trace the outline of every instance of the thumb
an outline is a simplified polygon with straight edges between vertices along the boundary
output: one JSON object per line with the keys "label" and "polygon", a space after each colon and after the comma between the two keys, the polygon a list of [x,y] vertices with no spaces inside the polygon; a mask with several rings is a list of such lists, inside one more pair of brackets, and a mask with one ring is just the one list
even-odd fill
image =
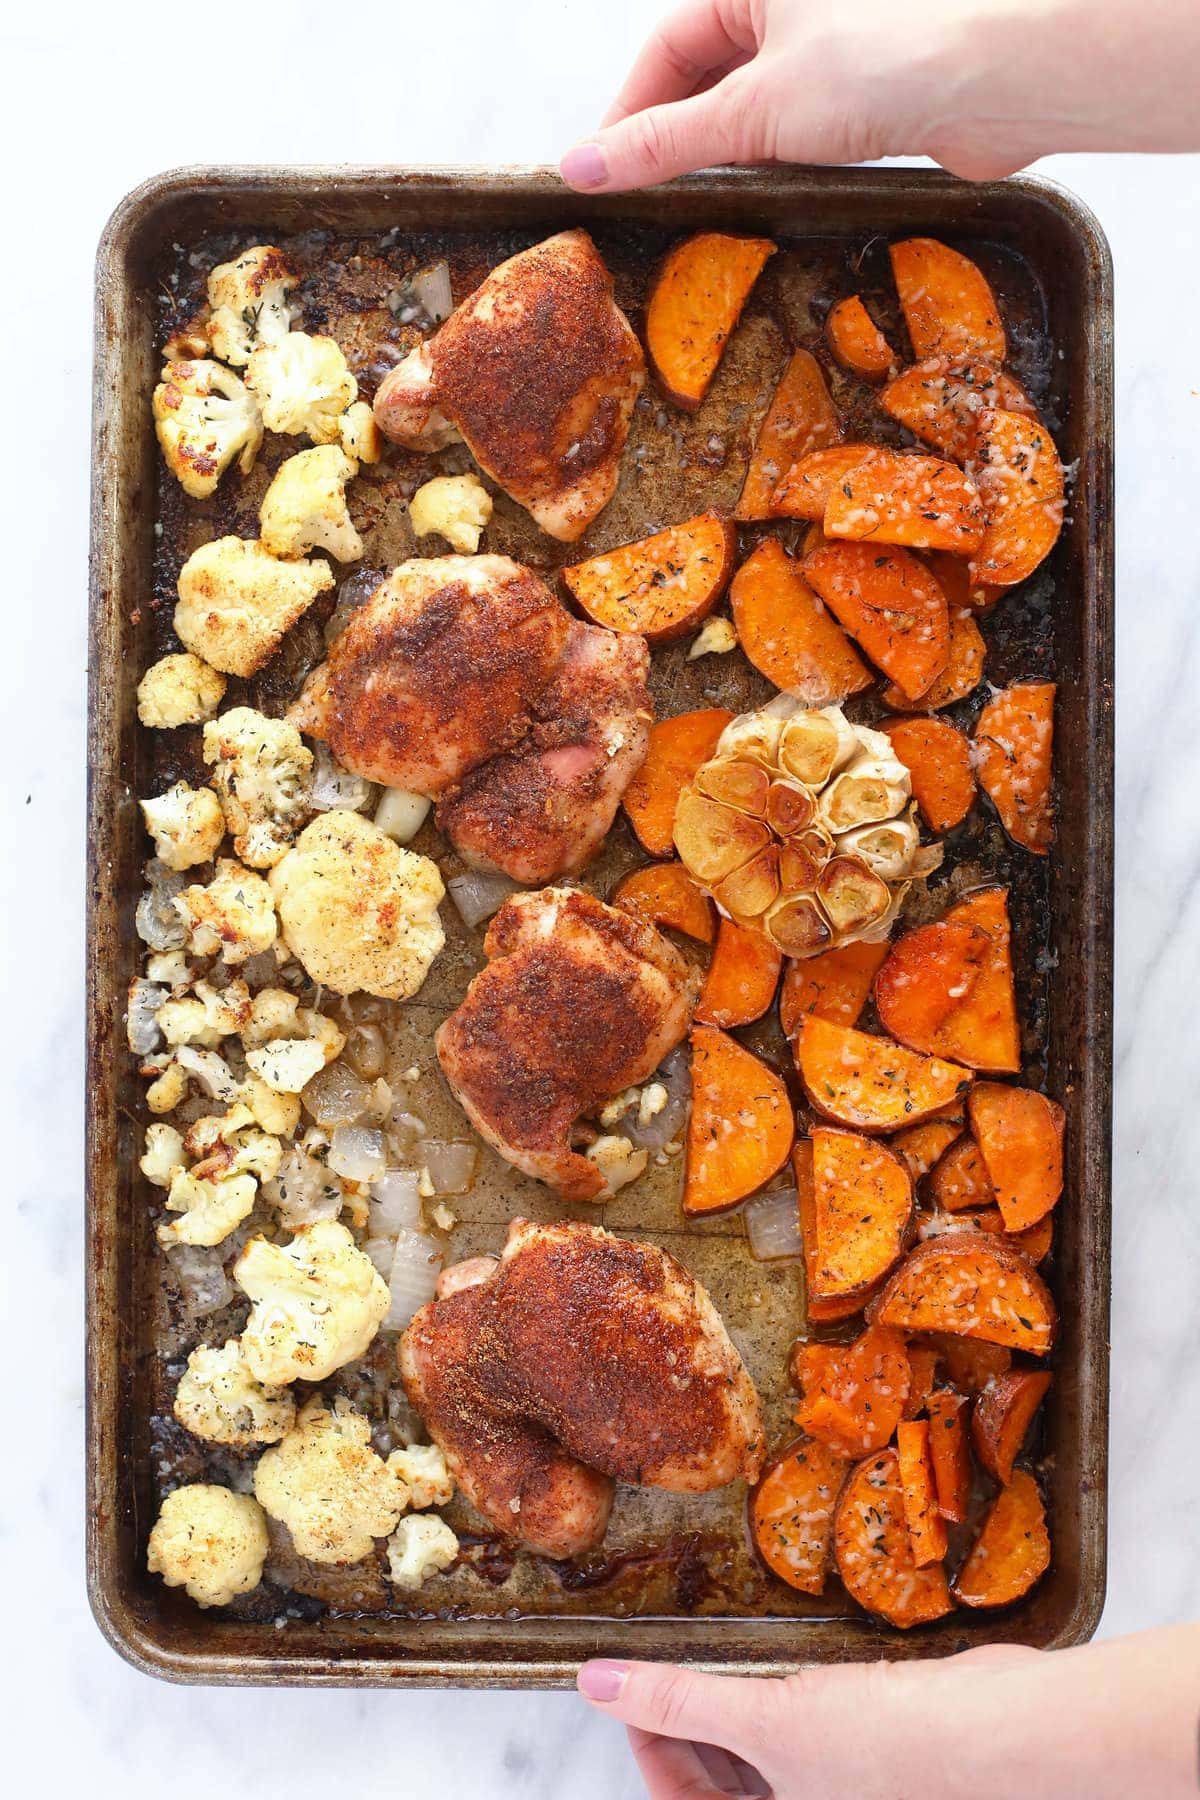
{"label": "thumb", "polygon": [[655,106],[623,118],[567,152],[560,165],[562,177],[570,186],[587,191],[616,191],[646,187],[714,164],[757,161],[767,153],[762,137],[766,109],[755,105],[752,88],[739,70],[706,91],[670,104]]}
{"label": "thumb", "polygon": [[709,1675],[679,1666],[655,1663],[596,1660],[583,1664],[577,1683],[582,1695],[625,1724],[664,1737],[716,1745],[761,1768],[763,1754],[777,1737],[776,1723],[786,1694],[780,1681]]}

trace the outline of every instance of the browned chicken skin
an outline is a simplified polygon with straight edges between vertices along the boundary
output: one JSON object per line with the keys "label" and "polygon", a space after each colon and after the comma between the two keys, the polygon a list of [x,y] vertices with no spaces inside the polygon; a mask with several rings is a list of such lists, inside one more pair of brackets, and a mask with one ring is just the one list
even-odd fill
{"label": "browned chicken skin", "polygon": [[637,337],[613,299],[611,278],[587,233],[576,229],[555,235],[499,265],[428,341],[415,348],[384,380],[375,399],[375,418],[384,435],[412,449],[433,450],[462,438],[481,467],[553,537],[568,542],[578,538],[613,495],[635,401],[645,381],[644,359]]}
{"label": "browned chicken skin", "polygon": [[644,1080],[686,1034],[699,980],[675,948],[653,927],[580,891],[549,888],[509,898],[496,916],[484,942],[490,964],[474,978],[462,1003],[438,1030],[435,1041],[442,1070],[475,1128],[513,1165],[556,1188],[567,1200],[590,1200],[602,1194],[605,1182],[597,1165],[570,1147],[574,1122],[628,1086]]}

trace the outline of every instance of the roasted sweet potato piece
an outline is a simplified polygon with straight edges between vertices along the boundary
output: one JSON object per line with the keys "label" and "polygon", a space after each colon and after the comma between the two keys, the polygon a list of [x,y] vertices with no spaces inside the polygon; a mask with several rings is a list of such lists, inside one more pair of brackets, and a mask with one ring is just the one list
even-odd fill
{"label": "roasted sweet potato piece", "polygon": [[1046,854],[1054,838],[1051,798],[1054,705],[1056,683],[1022,682],[1001,691],[981,712],[975,730],[975,764],[979,783],[992,800],[1006,832],[1017,843],[1035,854]]}
{"label": "roasted sweet potato piece", "polygon": [[698,889],[680,862],[651,864],[627,876],[619,885],[611,897],[611,903],[644,918],[654,925],[671,927],[701,942],[712,943],[716,934],[716,914],[711,900]]}
{"label": "roasted sweet potato piece", "polygon": [[1008,1371],[1012,1360],[1011,1351],[1001,1345],[941,1332],[926,1333],[923,1340],[936,1349],[948,1380],[953,1387],[969,1394],[981,1392],[990,1382]]}
{"label": "roasted sweet potato piece", "polygon": [[873,453],[873,446],[863,441],[847,444],[838,444],[811,451],[796,460],[785,472],[772,498],[771,515],[822,522],[830,496],[836,484]]}
{"label": "roasted sweet potato piece", "polygon": [[[1048,1214],[1035,1224],[1021,1231],[1006,1234],[1015,1248],[1036,1266],[1048,1256],[1053,1246],[1054,1234],[1053,1214]],[[1003,1223],[1003,1217],[997,1208],[997,1213]]]}
{"label": "roasted sweet potato piece", "polygon": [[988,586],[973,579],[969,560],[946,552],[929,552],[925,558],[943,588],[952,614],[957,610],[983,611],[994,605],[1006,592],[1005,588]]}
{"label": "roasted sweet potato piece", "polygon": [[905,934],[894,943],[875,981],[876,1004],[885,1027],[913,1049],[943,1056],[989,1072],[1016,1072],[1021,1063],[1012,971],[1006,889],[995,888],[978,891],[950,909],[940,921]]}
{"label": "roasted sweet potato piece", "polygon": [[887,954],[888,942],[875,944],[857,942],[834,948],[811,958],[788,960],[780,996],[780,1022],[785,1035],[792,1036],[801,1017],[808,1014],[851,1027],[855,1026],[867,1001],[875,975]]}
{"label": "roasted sweet potato piece", "polygon": [[858,1464],[846,1478],[834,1517],[834,1547],[838,1572],[849,1595],[863,1608],[901,1630],[943,1617],[953,1606],[942,1565],[935,1562],[919,1568],[914,1560],[905,1513],[898,1455],[889,1447]]}
{"label": "roasted sweet potato piece", "polygon": [[750,1498],[750,1520],[754,1546],[771,1572],[797,1590],[814,1595],[822,1594],[831,1559],[833,1513],[850,1462],[813,1438],[800,1437],[770,1461]]}
{"label": "roasted sweet potato piece", "polygon": [[905,693],[917,697],[926,691],[945,667],[949,653],[949,615],[942,589],[928,568],[917,556],[901,548],[884,549],[860,543],[826,542],[805,556],[802,573],[820,598],[871,659]]}
{"label": "roasted sweet potato piece", "polygon": [[947,1212],[957,1213],[994,1205],[995,1196],[982,1157],[974,1140],[963,1136],[944,1155],[931,1171],[929,1187],[930,1197],[938,1207]]}
{"label": "roasted sweet potato piece", "polygon": [[909,1394],[902,1413],[903,1419],[914,1419],[926,1410],[934,1385],[939,1360],[938,1353],[933,1346],[919,1343],[909,1343],[908,1350],[911,1376]]}
{"label": "roasted sweet potato piece", "polygon": [[1049,1213],[1058,1201],[1063,1186],[1063,1138],[1066,1114],[1058,1103],[1033,1089],[994,1083],[979,1083],[969,1097],[970,1122],[1007,1231],[1024,1231]]}
{"label": "roasted sweet potato piece", "polygon": [[710,510],[633,543],[601,553],[561,571],[563,581],[584,612],[597,623],[617,632],[638,633],[652,643],[672,641],[693,631],[716,606],[732,574],[737,547],[737,531],[730,520]]}
{"label": "roasted sweet potato piece", "polygon": [[970,1498],[972,1474],[966,1427],[968,1399],[951,1389],[935,1389],[929,1396],[927,1410],[930,1429],[929,1446],[939,1513],[944,1520],[954,1523],[966,1521]]}
{"label": "roasted sweet potato piece", "polygon": [[1050,1251],[1053,1241],[1053,1217],[1049,1214],[1024,1231],[1008,1233],[999,1207],[992,1205],[980,1209],[962,1210],[953,1213],[937,1212],[918,1215],[917,1230],[919,1237],[937,1235],[938,1230],[957,1227],[973,1229],[1000,1236],[1035,1266],[1041,1262]]}
{"label": "roasted sweet potato piece", "polygon": [[692,1108],[688,1126],[683,1212],[692,1217],[725,1210],[761,1186],[786,1162],[794,1137],[794,1118],[786,1089],[780,1078],[754,1055],[720,1030],[701,1025],[691,1031]]}
{"label": "roasted sweet potato piece", "polygon": [[972,578],[991,587],[1008,588],[1029,577],[1051,551],[1060,535],[1064,512],[1065,474],[1051,435],[1041,422],[999,409],[981,422],[976,458],[972,465],[987,525],[971,559]]}
{"label": "roasted sweet potato piece", "polygon": [[647,757],[627,788],[622,802],[637,836],[648,853],[662,858],[673,855],[673,829],[676,806],[682,788],[689,784],[702,764],[712,757],[718,738],[734,716],[724,708],[713,708],[679,714],[658,721],[651,727]]}
{"label": "roasted sweet potato piece", "polygon": [[1006,338],[996,297],[979,267],[969,258],[938,240],[918,237],[895,243],[890,248],[892,269],[915,357],[919,362],[935,356],[968,353],[1001,364],[1007,356]]}
{"label": "roasted sweet potato piece", "polygon": [[914,798],[927,824],[935,833],[944,833],[961,823],[973,804],[975,789],[969,745],[964,735],[950,722],[936,718],[912,718],[886,723],[881,727],[890,739],[898,758],[909,770]]}
{"label": "roasted sweet potato piece", "polygon": [[975,356],[942,356],[926,360],[902,371],[883,388],[878,399],[882,409],[954,462],[965,463],[977,454],[980,420],[997,407],[1036,420],[1038,413],[1019,382],[1004,370]]}
{"label": "roasted sweet potato piece", "polygon": [[872,1320],[905,1331],[942,1332],[983,1341],[1035,1355],[1045,1354],[1053,1344],[1056,1316],[1050,1293],[1030,1263],[1001,1239],[970,1231],[956,1231],[920,1242],[890,1278],[867,1312]]}
{"label": "roasted sweet potato piece", "polygon": [[1034,1477],[1025,1471],[1015,1471],[1010,1484],[1002,1488],[986,1516],[978,1538],[954,1584],[954,1597],[968,1607],[996,1607],[1012,1602],[1028,1592],[1049,1566],[1051,1549],[1040,1492]]}
{"label": "roasted sweet potato piece", "polygon": [[901,1417],[910,1388],[911,1372],[903,1337],[895,1332],[870,1327],[848,1345],[798,1343],[792,1348],[791,1375],[802,1396],[794,1419],[805,1431],[841,1455],[851,1458],[871,1453],[888,1443]]}
{"label": "roasted sweet potato piece", "polygon": [[762,1016],[769,1008],[774,998],[782,964],[782,955],[762,933],[720,918],[716,945],[694,1015],[698,1022],[727,1029],[747,1024]]}
{"label": "roasted sweet potato piece", "polygon": [[837,301],[826,319],[826,333],[835,358],[843,368],[872,381],[885,379],[897,366],[897,359],[886,339],[870,315],[860,296],[856,294]]}
{"label": "roasted sweet potato piece", "polygon": [[875,1285],[902,1254],[912,1228],[914,1203],[911,1178],[902,1160],[885,1145],[856,1133],[820,1128],[812,1131],[816,1253],[811,1292],[819,1299],[844,1298]]}
{"label": "roasted sweet potato piece", "polygon": [[947,911],[943,922],[950,924],[969,923],[987,931],[993,940],[992,956],[982,967],[973,988],[970,1006],[962,1009],[954,1019],[954,1039],[959,1059],[985,1072],[1016,1072],[1020,1067],[1020,1040],[1011,957],[1011,934],[1007,889],[998,885],[972,891]]}
{"label": "roasted sweet potato piece", "polygon": [[1013,1370],[996,1378],[976,1399],[972,1415],[972,1436],[978,1458],[985,1470],[1004,1486],[1012,1481],[1014,1463],[1025,1441],[1034,1416],[1051,1383],[1051,1374],[1041,1371]]}
{"label": "roasted sweet potato piece", "polygon": [[881,696],[885,704],[894,709],[933,713],[955,704],[974,692],[982,678],[986,657],[986,643],[970,609],[948,605],[949,633],[946,665],[928,689],[916,698],[908,698],[899,686],[893,683],[888,685]]}
{"label": "roasted sweet potato piece", "polygon": [[799,1218],[805,1270],[806,1292],[806,1316],[809,1324],[828,1324],[838,1322],[861,1312],[876,1290],[869,1290],[865,1293],[830,1299],[819,1298],[813,1291],[817,1261],[816,1214],[812,1142],[807,1137],[796,1140],[792,1153],[792,1163],[797,1190]]}
{"label": "roasted sweet potato piece", "polygon": [[686,238],[669,252],[660,267],[647,305],[645,330],[648,353],[657,378],[667,396],[684,411],[695,411],[705,396],[723,352],[758,276],[777,246],[771,240],[705,232]]}
{"label": "roasted sweet potato piece", "polygon": [[813,451],[838,443],[843,433],[821,367],[809,351],[799,348],[791,356],[774,394],[758,436],[734,517],[747,522],[772,517],[772,498],[780,482],[793,463]]}
{"label": "roasted sweet potato piece", "polygon": [[838,703],[869,686],[873,677],[844,631],[817,599],[797,562],[790,558],[777,538],[764,539],[739,569],[732,582],[730,598],[733,619],[739,642],[749,661],[777,687],[814,708]]}
{"label": "roasted sweet potato piece", "polygon": [[823,1116],[860,1132],[882,1133],[915,1123],[964,1095],[972,1077],[967,1069],[939,1059],[919,1056],[887,1038],[866,1034],[808,1015],[799,1022],[792,1046],[796,1065],[811,1103]]}
{"label": "roasted sweet potato piece", "polygon": [[977,550],[983,541],[985,515],[974,481],[954,464],[939,458],[879,448],[845,472],[829,491],[822,523],[826,537],[949,551],[966,554]]}
{"label": "roasted sweet potato piece", "polygon": [[925,1420],[903,1420],[897,1427],[896,1443],[905,1517],[915,1563],[919,1567],[942,1562],[948,1547],[946,1530],[937,1506],[935,1481],[929,1445],[930,1427]]}
{"label": "roasted sweet potato piece", "polygon": [[928,1175],[945,1153],[962,1136],[963,1120],[959,1117],[934,1118],[901,1131],[891,1140],[891,1146],[904,1162],[914,1183],[918,1182]]}

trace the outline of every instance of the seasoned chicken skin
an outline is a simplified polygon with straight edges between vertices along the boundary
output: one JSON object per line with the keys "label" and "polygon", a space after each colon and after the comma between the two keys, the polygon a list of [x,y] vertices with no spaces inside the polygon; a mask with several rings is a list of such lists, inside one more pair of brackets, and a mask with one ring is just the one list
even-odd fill
{"label": "seasoned chicken skin", "polygon": [[612,280],[589,235],[573,229],[547,239],[496,267],[429,340],[412,351],[384,380],[375,399],[375,419],[384,435],[413,450],[434,450],[462,438],[481,467],[553,537],[569,543],[579,537],[613,495],[635,401],[645,381],[645,362],[635,333],[613,299]]}
{"label": "seasoned chicken skin", "polygon": [[699,979],[672,945],[653,927],[578,890],[550,888],[511,897],[498,912],[484,941],[489,963],[473,980],[460,1006],[439,1028],[435,1040],[442,1071],[474,1126],[513,1166],[553,1186],[567,1200],[595,1199],[605,1187],[599,1167],[570,1147],[574,1122],[625,1088],[644,1080],[687,1033]]}

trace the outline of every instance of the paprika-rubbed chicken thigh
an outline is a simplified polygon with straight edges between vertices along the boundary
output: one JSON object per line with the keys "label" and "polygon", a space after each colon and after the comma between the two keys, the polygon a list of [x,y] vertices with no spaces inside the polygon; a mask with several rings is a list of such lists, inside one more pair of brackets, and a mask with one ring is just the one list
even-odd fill
{"label": "paprika-rubbed chicken thigh", "polygon": [[438,1030],[435,1041],[442,1070],[473,1125],[513,1166],[553,1186],[567,1200],[597,1199],[606,1187],[600,1167],[571,1147],[571,1130],[577,1119],[650,1074],[687,1033],[699,979],[676,949],[652,926],[579,890],[549,888],[511,897],[497,913],[483,944],[490,962],[473,980],[462,1002]]}
{"label": "paprika-rubbed chicken thigh", "polygon": [[635,401],[645,381],[644,359],[637,337],[613,298],[612,279],[587,233],[572,229],[545,240],[498,266],[429,339],[411,352],[382,382],[373,407],[383,435],[415,451],[435,450],[462,439],[478,463],[550,536],[569,543],[579,537],[613,495]]}

